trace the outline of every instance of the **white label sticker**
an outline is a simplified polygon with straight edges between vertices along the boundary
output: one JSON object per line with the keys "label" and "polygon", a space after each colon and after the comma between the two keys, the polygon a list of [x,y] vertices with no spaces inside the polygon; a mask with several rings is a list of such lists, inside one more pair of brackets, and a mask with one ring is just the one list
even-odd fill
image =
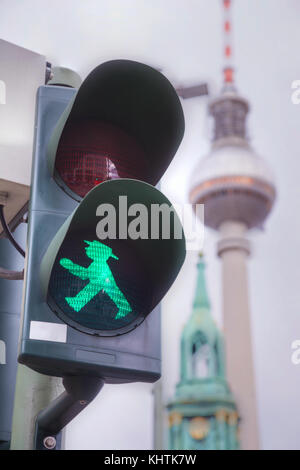
{"label": "white label sticker", "polygon": [[31,321],[30,324],[30,333],[29,338],[34,340],[51,341],[55,342],[66,343],[67,337],[67,325],[47,322]]}
{"label": "white label sticker", "polygon": [[6,85],[4,81],[2,80],[0,80],[0,104],[6,104]]}
{"label": "white label sticker", "polygon": [[0,364],[5,365],[6,363],[6,346],[4,341],[2,340],[0,340]]}

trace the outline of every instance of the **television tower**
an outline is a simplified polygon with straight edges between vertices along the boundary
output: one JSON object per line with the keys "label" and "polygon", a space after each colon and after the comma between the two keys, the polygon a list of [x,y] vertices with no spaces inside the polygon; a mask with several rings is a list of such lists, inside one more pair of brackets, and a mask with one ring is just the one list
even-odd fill
{"label": "television tower", "polygon": [[255,384],[252,353],[250,318],[248,298],[247,258],[252,252],[247,236],[247,231],[253,228],[261,227],[271,210],[274,203],[276,193],[273,176],[264,160],[257,156],[247,139],[246,118],[249,111],[249,103],[237,93],[234,82],[234,70],[232,64],[232,52],[231,37],[232,25],[230,17],[232,0],[223,0],[224,12],[224,35],[225,39],[224,52],[225,57],[224,84],[221,94],[210,103],[209,111],[214,121],[214,133],[210,154],[201,160],[193,173],[190,189],[190,201],[194,204],[204,204],[205,225],[218,231],[220,235],[217,247],[217,251],[222,263],[223,301],[223,315],[227,374],[227,378],[236,399],[241,418],[240,433],[241,448],[246,449],[259,449],[259,439],[256,409]]}

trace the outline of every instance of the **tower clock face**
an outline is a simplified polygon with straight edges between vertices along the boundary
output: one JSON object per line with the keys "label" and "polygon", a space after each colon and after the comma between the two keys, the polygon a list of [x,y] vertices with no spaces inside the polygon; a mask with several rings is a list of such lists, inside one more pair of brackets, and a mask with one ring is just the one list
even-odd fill
{"label": "tower clock face", "polygon": [[209,421],[206,419],[201,417],[197,417],[195,418],[194,418],[190,421],[189,430],[190,435],[193,439],[198,440],[202,440],[208,435],[209,429]]}

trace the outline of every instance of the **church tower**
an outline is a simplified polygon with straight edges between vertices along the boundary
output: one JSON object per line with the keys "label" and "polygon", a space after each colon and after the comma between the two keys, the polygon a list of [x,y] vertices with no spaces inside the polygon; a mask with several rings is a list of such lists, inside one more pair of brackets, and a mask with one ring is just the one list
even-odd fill
{"label": "church tower", "polygon": [[182,332],[181,343],[181,354],[180,381],[177,385],[174,399],[167,405],[169,416],[169,449],[194,450],[235,450],[239,448],[237,435],[238,421],[238,415],[235,403],[226,380],[225,373],[223,339],[210,313],[210,306],[205,283],[205,265],[201,256],[197,265],[198,271],[196,290],[192,313]]}

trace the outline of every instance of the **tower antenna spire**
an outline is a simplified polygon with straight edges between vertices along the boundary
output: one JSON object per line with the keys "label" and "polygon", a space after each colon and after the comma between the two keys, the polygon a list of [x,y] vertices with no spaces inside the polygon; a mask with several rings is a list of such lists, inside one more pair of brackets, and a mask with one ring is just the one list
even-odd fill
{"label": "tower antenna spire", "polygon": [[232,0],[222,0],[223,4],[223,26],[224,48],[223,52],[224,56],[224,87],[228,88],[234,86],[234,78],[233,55],[233,51],[232,42],[233,44],[232,35]]}

